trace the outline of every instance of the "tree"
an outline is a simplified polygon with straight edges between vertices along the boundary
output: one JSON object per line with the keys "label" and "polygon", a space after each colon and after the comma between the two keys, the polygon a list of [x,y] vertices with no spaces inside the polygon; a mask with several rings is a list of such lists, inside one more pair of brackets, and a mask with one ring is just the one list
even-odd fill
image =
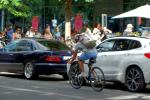
{"label": "tree", "polygon": [[70,21],[71,15],[71,6],[72,0],[66,0],[66,4],[65,11],[66,17],[65,30],[65,39],[66,41],[69,37],[70,39],[71,29],[71,25]]}
{"label": "tree", "polygon": [[70,22],[72,11],[71,13],[72,9],[72,2],[76,2],[84,4],[85,2],[89,3],[94,2],[94,0],[61,0],[64,2],[65,1],[65,11],[66,17],[65,30],[65,39],[66,39],[70,38],[71,30],[71,26]]}
{"label": "tree", "polygon": [[[36,16],[34,15],[39,15],[41,14],[41,10],[42,8],[40,7],[42,3],[43,0],[0,0],[0,10],[2,11],[1,24],[1,30],[5,29],[4,28],[4,23],[5,23],[4,21],[5,13],[9,14],[9,16],[10,14],[12,18],[18,18],[23,22],[21,23],[27,22],[25,23],[31,22],[31,19],[33,15]],[[40,12],[39,10],[40,8]]]}
{"label": "tree", "polygon": [[30,16],[30,12],[28,11],[30,11],[30,7],[24,4],[23,0],[1,0],[0,3],[0,9],[2,9],[6,10],[15,16],[19,16],[26,17]]}

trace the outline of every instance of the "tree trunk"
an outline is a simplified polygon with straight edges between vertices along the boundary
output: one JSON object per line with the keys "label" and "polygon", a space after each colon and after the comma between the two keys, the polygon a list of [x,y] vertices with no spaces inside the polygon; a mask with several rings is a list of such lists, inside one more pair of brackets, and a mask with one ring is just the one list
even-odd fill
{"label": "tree trunk", "polygon": [[65,21],[66,19],[65,24],[65,40],[72,38],[71,37],[71,21],[70,23],[71,15],[71,6],[72,0],[66,0],[66,4],[65,11],[66,12],[65,15],[66,16]]}

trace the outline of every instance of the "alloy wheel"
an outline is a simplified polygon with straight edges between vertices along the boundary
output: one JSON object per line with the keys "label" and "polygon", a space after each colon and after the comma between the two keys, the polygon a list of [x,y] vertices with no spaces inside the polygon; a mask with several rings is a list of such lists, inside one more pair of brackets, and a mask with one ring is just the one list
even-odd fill
{"label": "alloy wheel", "polygon": [[31,79],[33,75],[33,64],[31,63],[26,63],[24,70],[24,74],[27,79]]}
{"label": "alloy wheel", "polygon": [[131,91],[138,91],[144,88],[145,84],[144,78],[143,74],[139,68],[133,67],[135,68],[131,68],[127,71],[126,78],[126,84],[127,88]]}

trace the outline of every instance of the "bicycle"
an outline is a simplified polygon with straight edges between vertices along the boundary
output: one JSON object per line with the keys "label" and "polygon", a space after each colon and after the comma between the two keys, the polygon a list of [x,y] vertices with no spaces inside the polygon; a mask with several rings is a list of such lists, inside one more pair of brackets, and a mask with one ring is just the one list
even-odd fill
{"label": "bicycle", "polygon": [[72,87],[76,89],[80,89],[83,83],[84,79],[91,84],[91,86],[95,91],[99,92],[103,90],[105,83],[105,79],[104,74],[101,68],[97,67],[93,67],[93,65],[96,61],[96,59],[92,58],[91,58],[88,63],[84,63],[88,65],[88,76],[86,77],[82,77],[78,75],[81,73],[80,71],[78,62],[76,61],[71,65],[69,71],[69,76],[68,74],[69,78],[69,81]]}

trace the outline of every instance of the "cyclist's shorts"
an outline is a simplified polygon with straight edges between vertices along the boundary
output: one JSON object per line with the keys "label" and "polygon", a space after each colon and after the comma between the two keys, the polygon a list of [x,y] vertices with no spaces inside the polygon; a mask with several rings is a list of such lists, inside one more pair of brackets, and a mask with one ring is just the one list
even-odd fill
{"label": "cyclist's shorts", "polygon": [[87,60],[91,58],[96,58],[97,54],[98,53],[91,52],[93,53],[83,53],[79,56],[79,60]]}

